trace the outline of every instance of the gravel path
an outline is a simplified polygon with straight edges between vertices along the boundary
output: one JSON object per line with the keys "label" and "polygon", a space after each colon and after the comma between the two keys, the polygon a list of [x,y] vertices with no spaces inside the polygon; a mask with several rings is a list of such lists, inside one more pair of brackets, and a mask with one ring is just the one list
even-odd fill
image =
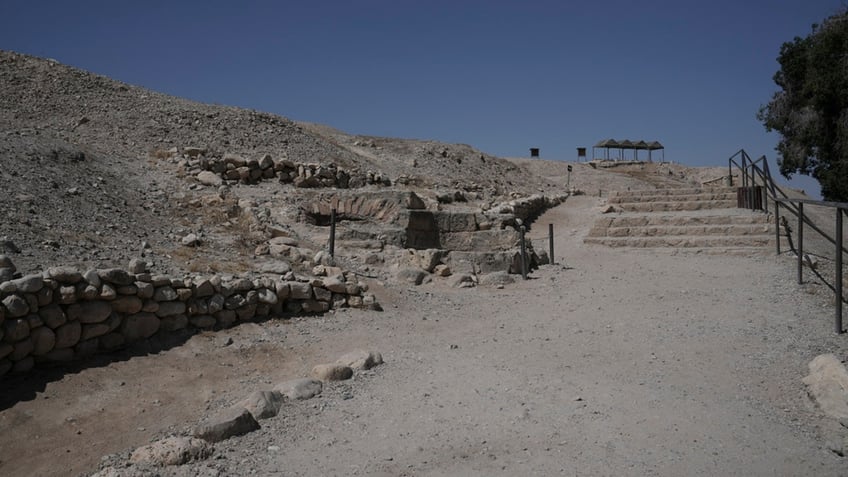
{"label": "gravel path", "polygon": [[[450,289],[441,281],[413,288],[373,287],[387,311],[378,314],[351,310],[316,318],[242,326],[231,331],[194,336],[180,347],[63,375],[0,412],[0,426],[7,428],[0,443],[0,471],[7,475],[57,475],[96,469],[100,455],[136,447],[156,436],[187,431],[202,415],[235,402],[253,389],[271,388],[271,383],[307,375],[311,366],[360,347],[381,351],[387,363],[344,383],[328,385],[320,398],[289,404],[277,417],[262,421],[262,430],[218,444],[211,460],[168,469],[163,475],[788,475],[844,475],[844,460],[827,449],[826,440],[842,436],[838,424],[823,418],[806,397],[801,380],[812,357],[827,351],[845,355],[844,338],[830,333],[832,310],[823,285],[794,285],[791,260],[768,255],[750,258],[634,250],[624,251],[582,245],[581,238],[596,213],[597,197],[576,197],[540,218],[537,224],[554,223],[560,238],[559,264],[542,267],[528,280],[497,288]],[[37,460],[50,445],[68,447],[55,461]],[[139,376],[137,380],[120,385],[120,376]],[[222,346],[224,334],[233,337],[233,345]]]}

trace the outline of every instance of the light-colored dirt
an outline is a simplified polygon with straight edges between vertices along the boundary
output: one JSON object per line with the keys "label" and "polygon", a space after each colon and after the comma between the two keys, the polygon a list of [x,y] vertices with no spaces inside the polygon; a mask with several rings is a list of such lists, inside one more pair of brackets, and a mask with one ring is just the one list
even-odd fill
{"label": "light-colored dirt", "polygon": [[[739,475],[844,475],[844,461],[826,448],[826,441],[840,435],[839,425],[825,419],[809,402],[801,382],[808,361],[821,352],[845,353],[844,337],[831,334],[832,309],[824,289],[816,284],[794,285],[791,262],[782,257],[723,257],[638,250],[620,251],[581,244],[597,213],[598,198],[577,196],[538,219],[537,224],[555,223],[558,261],[505,288],[448,289],[442,281],[414,288],[374,286],[386,312],[343,311],[322,317],[251,324],[215,334],[202,334],[164,351],[62,375],[37,374],[4,382],[0,473],[7,475],[65,475],[96,470],[101,455],[136,447],[159,435],[184,432],[204,414],[281,380],[306,375],[313,364],[330,361],[349,349],[364,347],[381,351],[387,363],[344,384],[330,385],[318,399],[287,405],[278,417],[263,421],[260,431],[216,445],[216,456],[205,462],[164,470],[163,475]],[[532,238],[546,236],[546,227],[535,227]],[[231,336],[235,343],[223,347],[223,336]]]}

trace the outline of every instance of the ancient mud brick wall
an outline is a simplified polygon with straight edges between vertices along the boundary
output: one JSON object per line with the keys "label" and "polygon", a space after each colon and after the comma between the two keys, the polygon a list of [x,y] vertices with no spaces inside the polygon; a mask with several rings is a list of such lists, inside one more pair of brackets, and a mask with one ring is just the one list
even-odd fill
{"label": "ancient mud brick wall", "polygon": [[224,276],[175,278],[147,273],[142,262],[133,261],[128,270],[118,268],[82,271],[67,267],[53,267],[42,273],[14,278],[14,265],[6,256],[0,257],[0,375],[27,372],[40,363],[57,363],[84,358],[96,353],[116,350],[128,344],[160,334],[186,329],[212,329],[227,328],[239,322],[263,317],[326,312],[332,308],[349,307],[376,308],[374,295],[366,294],[367,286],[358,282],[353,275],[330,269],[329,276],[297,280],[291,273],[284,277],[261,276],[253,279]]}

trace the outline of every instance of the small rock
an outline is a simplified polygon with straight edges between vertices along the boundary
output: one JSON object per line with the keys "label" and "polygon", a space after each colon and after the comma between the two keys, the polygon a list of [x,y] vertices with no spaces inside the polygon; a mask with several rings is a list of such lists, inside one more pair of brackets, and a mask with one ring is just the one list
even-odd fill
{"label": "small rock", "polygon": [[129,272],[133,274],[140,274],[148,272],[148,262],[138,258],[134,258],[129,261]]}
{"label": "small rock", "polygon": [[291,400],[302,400],[309,399],[321,393],[323,388],[322,381],[308,378],[303,378],[286,381],[275,386],[273,390],[279,391],[282,395]]}
{"label": "small rock", "polygon": [[237,404],[247,410],[256,419],[264,419],[276,416],[283,404],[283,395],[278,391],[255,391]]}
{"label": "small rock", "polygon": [[223,180],[220,175],[215,173],[211,171],[202,171],[196,176],[199,183],[204,185],[217,187],[223,184]]}
{"label": "small rock", "polygon": [[416,268],[406,268],[401,270],[397,273],[396,277],[399,281],[407,283],[414,285],[421,285],[424,281],[427,274],[424,270]]}
{"label": "small rock", "polygon": [[259,424],[248,410],[240,407],[232,407],[223,411],[197,427],[194,432],[194,436],[213,443],[222,441],[231,437],[246,434],[260,428]]}
{"label": "small rock", "polygon": [[381,354],[377,352],[361,350],[355,350],[344,355],[337,360],[336,363],[345,365],[353,369],[362,369],[367,370],[383,363],[383,360]]}
{"label": "small rock", "polygon": [[189,233],[189,234],[183,237],[180,242],[183,246],[192,247],[198,246],[200,241],[197,235],[193,233]]}
{"label": "small rock", "polygon": [[353,371],[351,367],[345,365],[334,363],[327,364],[319,364],[312,368],[312,376],[323,381],[337,381],[350,379],[353,375]]}
{"label": "small rock", "polygon": [[171,466],[182,465],[194,461],[205,459],[212,455],[214,448],[210,444],[203,440],[191,437],[170,437],[136,449],[130,456],[130,462],[138,464],[146,464],[158,466]]}

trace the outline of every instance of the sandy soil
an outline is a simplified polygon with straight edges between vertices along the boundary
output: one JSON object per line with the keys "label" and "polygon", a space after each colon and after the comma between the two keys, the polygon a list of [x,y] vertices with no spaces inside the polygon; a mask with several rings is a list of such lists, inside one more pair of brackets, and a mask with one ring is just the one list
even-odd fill
{"label": "sandy soil", "polygon": [[[163,435],[185,433],[202,417],[274,382],[308,375],[310,368],[358,347],[381,351],[387,363],[346,382],[328,385],[320,398],[288,404],[278,417],[262,421],[262,430],[218,444],[211,460],[159,471],[168,475],[845,475],[845,461],[827,449],[826,441],[842,435],[839,425],[823,417],[807,398],[801,381],[808,361],[825,351],[845,355],[845,338],[831,333],[832,310],[826,288],[810,281],[801,287],[793,283],[792,261],[782,257],[729,257],[640,250],[613,250],[581,244],[602,199],[578,195],[540,218],[537,224],[555,223],[558,261],[505,288],[450,289],[441,281],[413,288],[373,285],[386,311],[380,313],[346,310],[320,317],[250,324],[223,332],[198,335],[83,370],[42,372],[3,381],[0,404],[0,475],[71,475],[96,471],[102,455],[124,452]],[[530,236],[544,237],[547,227],[537,227]]]}

